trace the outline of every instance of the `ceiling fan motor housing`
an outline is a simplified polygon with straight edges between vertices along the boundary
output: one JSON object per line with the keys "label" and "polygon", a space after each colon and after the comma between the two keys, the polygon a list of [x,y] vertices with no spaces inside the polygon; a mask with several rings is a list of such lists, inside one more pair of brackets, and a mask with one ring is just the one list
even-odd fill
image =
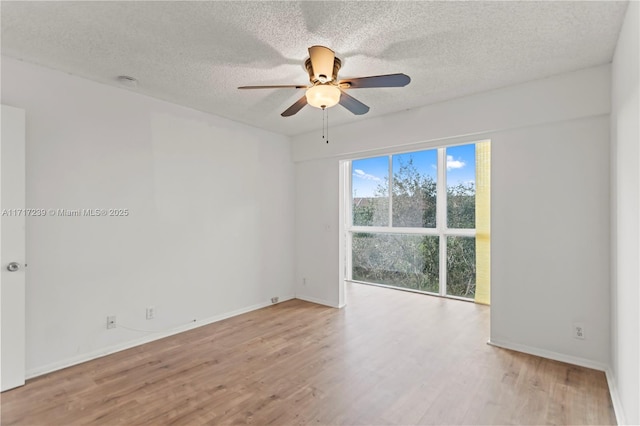
{"label": "ceiling fan motor housing", "polygon": [[312,84],[324,83],[332,81],[337,81],[338,70],[339,71],[341,67],[341,60],[336,57],[334,59],[333,70],[331,78],[324,75],[320,75],[320,78],[316,79],[315,75],[310,58],[306,59],[305,63],[305,67],[309,75],[309,79]]}

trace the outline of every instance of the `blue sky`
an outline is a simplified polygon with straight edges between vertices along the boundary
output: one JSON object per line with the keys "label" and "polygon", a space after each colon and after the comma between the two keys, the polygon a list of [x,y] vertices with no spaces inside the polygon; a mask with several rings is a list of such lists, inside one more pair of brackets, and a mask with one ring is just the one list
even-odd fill
{"label": "blue sky", "polygon": [[[354,197],[372,197],[379,185],[384,183],[389,171],[388,156],[383,156],[352,161],[352,180]],[[447,162],[447,182],[449,186],[462,182],[475,182],[475,144],[459,146],[446,148]],[[394,171],[399,166],[401,161],[405,162],[412,158],[414,166],[423,174],[432,176],[435,181],[437,172],[437,150],[432,150],[394,155],[393,160]]]}
{"label": "blue sky", "polygon": [[476,170],[475,163],[475,144],[450,147],[446,148],[447,162],[447,186],[453,186],[459,183],[475,182],[475,174]]}

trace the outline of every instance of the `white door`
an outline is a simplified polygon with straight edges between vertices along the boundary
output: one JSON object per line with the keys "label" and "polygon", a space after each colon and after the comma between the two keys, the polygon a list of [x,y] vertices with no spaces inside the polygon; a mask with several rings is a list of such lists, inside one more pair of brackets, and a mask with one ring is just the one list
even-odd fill
{"label": "white door", "polygon": [[0,150],[0,331],[0,390],[4,391],[24,384],[25,379],[25,218],[28,212],[24,212],[25,206],[25,110],[2,105],[0,125],[1,129]]}

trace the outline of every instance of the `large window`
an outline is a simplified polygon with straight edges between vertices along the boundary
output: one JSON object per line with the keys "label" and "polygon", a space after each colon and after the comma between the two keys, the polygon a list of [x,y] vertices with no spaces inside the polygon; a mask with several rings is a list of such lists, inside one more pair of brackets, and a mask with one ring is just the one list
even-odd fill
{"label": "large window", "polygon": [[[347,230],[350,249],[349,280],[384,285],[453,297],[476,299],[478,267],[488,270],[488,255],[475,256],[479,247],[481,251],[488,250],[488,246],[477,244],[477,215],[481,223],[488,223],[488,202],[475,202],[479,195],[488,200],[488,161],[476,161],[488,159],[489,141],[478,143],[354,160],[351,163],[351,182],[350,223]],[[482,183],[483,190],[478,194],[477,183]]]}

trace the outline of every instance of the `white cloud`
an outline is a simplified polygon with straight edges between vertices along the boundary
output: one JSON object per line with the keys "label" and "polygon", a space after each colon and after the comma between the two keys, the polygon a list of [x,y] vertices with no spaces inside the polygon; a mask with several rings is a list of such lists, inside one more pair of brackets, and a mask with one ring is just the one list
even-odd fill
{"label": "white cloud", "polygon": [[447,155],[447,170],[456,169],[460,169],[464,167],[465,167],[466,163],[464,161],[458,160],[454,160],[453,156],[449,155]]}
{"label": "white cloud", "polygon": [[363,170],[359,169],[355,169],[353,173],[353,175],[360,178],[365,180],[380,181],[381,179],[373,175],[365,173]]}

